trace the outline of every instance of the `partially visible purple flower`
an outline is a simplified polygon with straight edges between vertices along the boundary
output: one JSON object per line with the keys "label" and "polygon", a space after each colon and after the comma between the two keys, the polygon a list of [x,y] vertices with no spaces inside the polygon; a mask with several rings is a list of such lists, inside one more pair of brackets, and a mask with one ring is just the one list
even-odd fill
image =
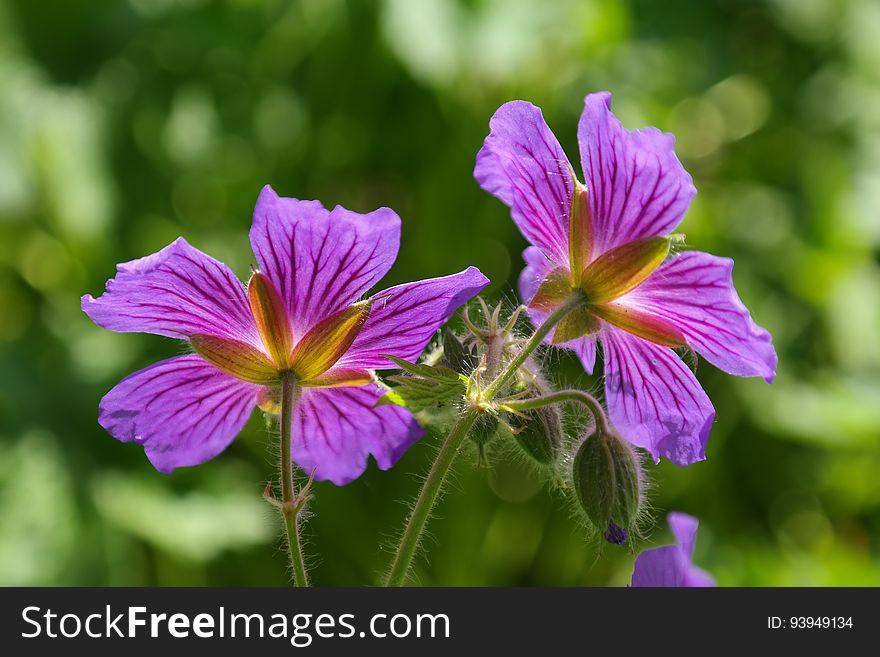
{"label": "partially visible purple flower", "polygon": [[675,545],[649,549],[640,553],[635,561],[631,584],[634,587],[715,587],[714,579],[708,573],[691,564],[698,525],[698,519],[683,513],[673,512],[668,514],[667,520],[676,541]]}
{"label": "partially visible purple flower", "polygon": [[328,212],[319,202],[281,198],[267,185],[257,201],[250,237],[259,268],[245,287],[229,268],[179,239],[153,255],[120,265],[102,297],[83,296],[82,308],[96,324],[113,331],[150,333],[185,340],[196,353],[161,361],[124,379],[100,401],[99,423],[118,440],[141,444],[154,467],[163,472],[201,463],[219,454],[236,437],[257,405],[268,411],[277,410],[281,372],[293,372],[300,389],[293,416],[293,459],[305,470],[341,485],[360,476],[371,453],[381,469],[389,469],[424,432],[408,411],[396,406],[373,407],[381,395],[372,370],[390,367],[384,353],[413,362],[439,328],[459,306],[477,294],[489,281],[474,267],[454,275],[395,286],[362,301],[357,300],[383,277],[396,259],[400,237],[400,218],[387,207],[362,215],[340,207]]}
{"label": "partially visible purple flower", "polygon": [[760,376],[772,382],[778,361],[768,333],[754,323],[732,285],[732,260],[694,251],[670,254],[671,237],[697,190],[673,151],[674,137],[651,127],[628,132],[611,113],[609,93],[588,94],[577,132],[586,184],[581,184],[560,145],[544,121],[540,109],[524,101],[507,102],[492,116],[489,135],[477,157],[475,176],[481,186],[507,204],[520,231],[533,244],[523,252],[526,266],[520,278],[520,292],[537,324],[573,293],[586,295],[588,306],[563,318],[547,341],[574,350],[589,373],[594,369],[597,339],[603,343],[606,399],[612,421],[622,435],[658,460],[662,456],[681,466],[702,460],[715,412],[695,376],[673,350],[688,347],[728,373],[741,376]]}

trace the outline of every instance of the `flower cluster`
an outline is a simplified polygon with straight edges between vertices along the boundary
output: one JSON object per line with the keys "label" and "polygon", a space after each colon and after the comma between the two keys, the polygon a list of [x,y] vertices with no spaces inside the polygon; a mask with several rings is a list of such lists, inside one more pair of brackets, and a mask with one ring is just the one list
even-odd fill
{"label": "flower cluster", "polygon": [[[400,285],[365,296],[395,263],[400,239],[400,218],[387,207],[362,215],[338,206],[330,212],[318,202],[279,197],[267,186],[257,201],[250,236],[257,266],[245,285],[225,266],[180,239],[155,254],[121,265],[102,297],[83,296],[82,308],[96,324],[113,331],[150,333],[182,340],[193,353],[159,362],[124,379],[100,401],[99,422],[115,439],[139,443],[160,472],[201,463],[221,453],[240,431],[255,407],[280,418],[282,501],[268,497],[284,514],[295,579],[307,582],[298,539],[300,512],[308,502],[308,485],[295,497],[291,460],[316,478],[344,485],[362,474],[371,454],[381,469],[390,468],[425,432],[416,417],[445,405],[457,414],[411,513],[385,583],[403,584],[449,468],[468,437],[483,454],[489,441],[505,434],[538,466],[560,480],[589,523],[611,544],[629,543],[645,501],[645,475],[639,449],[683,467],[703,459],[716,411],[680,352],[696,353],[728,374],[774,379],[777,361],[769,333],[755,324],[732,285],[732,260],[683,249],[683,236],[674,233],[697,190],[673,151],[674,138],[651,127],[628,132],[611,113],[609,93],[587,95],[578,128],[583,183],[536,107],[522,100],[504,104],[493,116],[473,174],[480,185],[508,205],[514,222],[529,243],[519,286],[524,303],[507,316],[478,299],[482,320],[473,319],[466,304],[490,282],[474,266],[453,275]],[[632,586],[710,586],[712,579],[691,564],[697,521],[686,514],[669,514],[677,545],[644,551],[636,560]],[[604,364],[604,402],[583,390],[554,388],[552,372],[543,372],[537,350],[546,346],[573,350],[588,373],[593,373],[600,343]],[[437,346],[419,362],[420,355],[441,327],[463,305],[464,336],[445,329]],[[525,334],[516,327],[523,309],[534,327]],[[400,370],[379,380],[376,370]],[[575,407],[579,422],[566,422]]]}

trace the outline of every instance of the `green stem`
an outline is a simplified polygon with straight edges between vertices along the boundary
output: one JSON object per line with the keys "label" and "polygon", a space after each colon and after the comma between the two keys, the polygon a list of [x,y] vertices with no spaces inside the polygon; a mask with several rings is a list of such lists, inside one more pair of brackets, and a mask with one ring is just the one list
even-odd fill
{"label": "green stem", "polygon": [[299,392],[295,377],[286,374],[282,379],[282,386],[280,420],[280,471],[282,498],[280,507],[285,523],[287,543],[294,587],[307,587],[309,584],[299,531],[300,526],[299,517],[304,505],[304,500],[298,500],[294,488],[293,467],[291,450],[292,446],[292,418],[294,405]]}
{"label": "green stem", "polygon": [[532,353],[542,342],[556,324],[572,311],[586,304],[586,298],[581,294],[573,294],[552,313],[547,318],[535,331],[526,344],[508,364],[505,368],[482,393],[481,401],[490,401],[498,394],[501,389],[527,360]]}
{"label": "green stem", "polygon": [[391,567],[385,582],[385,586],[402,586],[405,582],[420,541],[424,528],[441,491],[445,478],[462,444],[478,415],[476,410],[468,410],[461,414],[445,439],[430,470],[408,519]]}
{"label": "green stem", "polygon": [[548,394],[535,398],[502,402],[503,407],[516,411],[527,411],[558,403],[569,402],[579,402],[589,409],[594,418],[598,432],[606,436],[609,432],[609,424],[602,407],[598,400],[584,391],[569,389]]}

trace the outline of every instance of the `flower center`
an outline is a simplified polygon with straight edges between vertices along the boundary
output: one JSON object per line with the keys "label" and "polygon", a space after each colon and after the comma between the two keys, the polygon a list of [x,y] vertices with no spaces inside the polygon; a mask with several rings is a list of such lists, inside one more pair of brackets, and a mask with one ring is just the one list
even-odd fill
{"label": "flower center", "polygon": [[655,343],[670,346],[684,345],[684,339],[680,332],[668,322],[628,304],[618,303],[617,300],[640,285],[658,268],[669,254],[672,242],[682,239],[676,235],[664,237],[647,237],[634,240],[614,248],[592,260],[591,224],[587,188],[573,177],[574,187],[569,214],[569,268],[558,267],[551,271],[539,287],[529,305],[534,309],[547,313],[558,307],[573,295],[583,295],[585,303],[565,316],[554,329],[553,342],[559,344],[598,332],[601,319]]}
{"label": "flower center", "polygon": [[301,387],[327,387],[363,385],[372,381],[372,373],[362,369],[334,367],[351,346],[369,317],[372,302],[368,300],[356,303],[329,315],[309,329],[299,340],[295,340],[284,301],[271,281],[263,273],[255,272],[248,283],[248,298],[259,334],[268,355],[250,344],[231,339],[199,334],[190,337],[190,342],[197,353],[223,371],[241,380],[267,386],[265,393],[266,407],[274,407],[272,403],[283,373],[292,373]]}

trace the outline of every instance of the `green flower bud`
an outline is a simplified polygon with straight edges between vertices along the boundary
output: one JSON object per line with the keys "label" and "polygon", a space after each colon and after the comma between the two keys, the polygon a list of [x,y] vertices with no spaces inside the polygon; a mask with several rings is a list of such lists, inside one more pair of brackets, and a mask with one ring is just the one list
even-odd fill
{"label": "green flower bud", "polygon": [[562,445],[562,438],[563,434],[561,413],[556,406],[548,406],[524,413],[526,417],[510,416],[509,423],[512,428],[517,431],[513,434],[516,444],[531,458],[538,463],[545,466],[551,466],[557,461]]}
{"label": "green flower bud", "polygon": [[641,488],[639,467],[631,447],[619,437],[613,434],[593,433],[586,438],[580,446],[573,462],[573,482],[577,497],[588,518],[609,542],[620,544],[625,542],[628,528],[633,526],[641,501]]}
{"label": "green flower bud", "polygon": [[498,419],[487,413],[483,413],[477,417],[468,435],[471,441],[480,449],[481,453],[483,449],[492,439],[496,435],[498,427]]}

